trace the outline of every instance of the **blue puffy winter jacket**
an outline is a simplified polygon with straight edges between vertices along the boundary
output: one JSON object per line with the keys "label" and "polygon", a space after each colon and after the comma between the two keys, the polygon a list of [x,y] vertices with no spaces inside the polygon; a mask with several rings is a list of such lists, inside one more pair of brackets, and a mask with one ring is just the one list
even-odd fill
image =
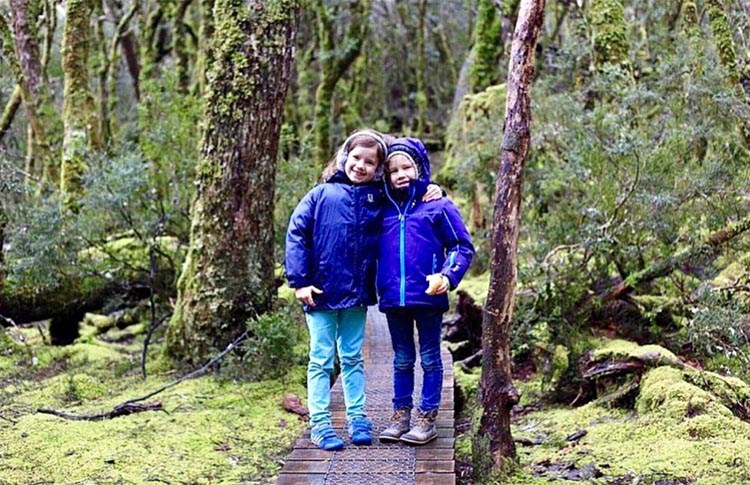
{"label": "blue puffy winter jacket", "polygon": [[304,311],[337,310],[376,304],[375,283],[377,247],[382,219],[383,196],[382,182],[354,185],[343,172],[338,171],[326,182],[315,187],[302,199],[292,214],[286,236],[285,267],[290,288],[298,288],[312,285],[324,291],[321,295],[313,294],[316,306],[312,308],[303,303]]}
{"label": "blue puffy winter jacket", "polygon": [[473,243],[456,206],[447,198],[424,203],[421,199],[426,189],[430,175],[429,159],[422,143],[418,140],[410,138],[396,139],[389,148],[389,154],[398,151],[407,152],[418,166],[419,178],[412,181],[407,190],[396,190],[386,184],[387,201],[383,215],[383,228],[380,238],[378,258],[377,284],[380,310],[384,312],[403,307],[431,307],[445,311],[449,307],[447,294],[429,295],[425,293],[428,285],[425,276],[440,272],[448,277],[451,289],[455,289],[468,269],[474,254]]}

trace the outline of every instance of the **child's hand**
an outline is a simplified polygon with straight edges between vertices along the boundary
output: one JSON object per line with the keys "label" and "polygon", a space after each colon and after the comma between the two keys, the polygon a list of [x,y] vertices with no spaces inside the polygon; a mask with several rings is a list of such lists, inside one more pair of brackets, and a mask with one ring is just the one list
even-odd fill
{"label": "child's hand", "polygon": [[313,299],[313,294],[321,294],[324,292],[313,285],[305,287],[297,288],[295,291],[295,297],[302,302],[305,303],[311,307],[315,307],[315,303]]}
{"label": "child's hand", "polygon": [[449,286],[449,279],[444,275],[440,273],[427,275],[426,279],[428,282],[428,287],[425,293],[429,295],[439,295],[444,293],[448,290]]}
{"label": "child's hand", "polygon": [[443,196],[443,191],[439,185],[433,184],[429,184],[423,197],[422,196],[422,201],[427,202],[441,199]]}

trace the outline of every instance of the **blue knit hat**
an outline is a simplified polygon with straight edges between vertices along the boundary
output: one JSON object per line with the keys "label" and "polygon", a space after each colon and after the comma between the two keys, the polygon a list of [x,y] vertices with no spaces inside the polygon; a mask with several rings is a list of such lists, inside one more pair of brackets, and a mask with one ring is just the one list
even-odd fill
{"label": "blue knit hat", "polygon": [[427,150],[422,141],[416,138],[406,137],[394,139],[389,145],[386,160],[386,164],[389,159],[398,154],[404,155],[413,161],[416,167],[418,179],[426,182],[430,181],[430,162]]}

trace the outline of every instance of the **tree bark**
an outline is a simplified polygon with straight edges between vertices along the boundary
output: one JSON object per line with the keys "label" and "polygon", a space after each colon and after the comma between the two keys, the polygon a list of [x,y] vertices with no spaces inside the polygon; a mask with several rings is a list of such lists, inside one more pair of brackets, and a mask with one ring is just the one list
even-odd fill
{"label": "tree bark", "polygon": [[33,136],[28,150],[33,158],[32,168],[35,174],[41,172],[43,180],[49,182],[55,182],[57,177],[57,163],[51,156],[50,144],[42,113],[47,98],[42,81],[42,66],[35,22],[40,13],[40,4],[38,0],[11,0],[10,5],[15,53],[15,61],[10,62],[16,64],[16,75],[18,82],[22,89],[21,94],[29,123]]}
{"label": "tree bark", "polygon": [[485,310],[482,341],[483,350],[479,400],[483,409],[479,429],[474,439],[473,454],[481,472],[502,468],[507,460],[515,457],[515,447],[510,430],[510,410],[519,401],[520,393],[512,384],[510,352],[510,327],[512,319],[517,277],[517,248],[520,218],[520,209],[524,169],[530,141],[530,91],[533,77],[536,42],[543,22],[545,0],[522,0],[513,40],[509,66],[505,121],[505,130],[495,191],[490,285]]}
{"label": "tree bark", "polygon": [[492,0],[479,0],[477,19],[474,34],[474,43],[472,47],[473,61],[471,65],[470,78],[471,92],[475,93],[483,90],[497,82],[499,74],[499,61],[503,51],[502,25],[500,21],[498,10]]}
{"label": "tree bark", "polygon": [[213,64],[206,97],[205,130],[202,140],[200,160],[197,167],[196,195],[192,208],[191,241],[183,271],[178,283],[178,298],[167,336],[167,354],[185,363],[199,362],[216,350],[220,350],[244,331],[247,319],[270,310],[275,287],[273,268],[274,190],[278,144],[285,94],[292,73],[295,31],[298,3],[294,0],[217,0],[214,9],[216,24]]}
{"label": "tree bark", "polygon": [[[5,230],[7,223],[7,217],[5,212],[5,208],[1,200],[0,202],[0,300],[2,299],[2,295],[4,292],[5,264],[4,255],[4,246]],[[1,185],[0,186],[0,194],[4,191],[9,189]]]}
{"label": "tree bark", "polygon": [[190,82],[189,58],[185,43],[186,41],[186,34],[185,17],[189,6],[192,0],[179,0],[176,7],[172,21],[172,33],[173,37],[172,46],[172,52],[177,71],[178,81],[178,86],[182,94],[187,94]]}
{"label": "tree bark", "polygon": [[622,0],[596,0],[591,3],[589,16],[593,32],[594,61],[596,68],[601,69],[608,64],[619,66],[627,71],[631,70],[628,55],[627,28]]}
{"label": "tree bark", "polygon": [[320,46],[319,58],[321,73],[315,99],[315,119],[314,123],[315,141],[315,157],[318,164],[323,168],[332,155],[330,140],[330,127],[333,97],[337,84],[358,57],[367,32],[369,19],[370,5],[369,0],[356,0],[350,4],[351,19],[346,36],[342,39],[335,39],[335,27],[328,8],[323,0],[315,0],[315,7],[318,20],[318,34]]}
{"label": "tree bark", "polygon": [[87,62],[88,56],[91,16],[94,9],[94,0],[67,0],[67,10],[62,42],[62,64],[64,80],[63,122],[64,126],[62,163],[60,188],[64,198],[63,203],[66,208],[75,210],[77,205],[75,199],[82,192],[83,176],[87,169],[87,155],[90,150],[101,148],[101,139],[98,130],[99,126],[93,96],[90,88]]}
{"label": "tree bark", "polygon": [[604,302],[620,298],[640,285],[668,275],[683,265],[703,259],[711,258],[718,254],[722,246],[728,242],[750,230],[750,217],[746,217],[735,222],[729,224],[713,233],[699,245],[657,262],[643,270],[632,274],[619,284],[606,293],[602,298]]}
{"label": "tree bark", "polygon": [[[743,69],[738,63],[735,45],[722,0],[707,0],[707,10],[711,27],[720,61],[728,72],[730,80],[743,104],[750,107],[750,69]],[[750,121],[745,117],[739,116],[737,121],[746,146],[750,147]]]}
{"label": "tree bark", "polygon": [[200,0],[199,4],[200,8],[199,48],[196,63],[198,91],[202,95],[206,90],[206,74],[210,67],[213,60],[212,47],[212,41],[215,29],[212,11],[213,12],[214,0]]}
{"label": "tree bark", "polygon": [[22,100],[21,86],[16,85],[3,111],[1,120],[0,121],[0,142],[2,140],[9,129],[14,119]]}
{"label": "tree bark", "polygon": [[425,23],[427,14],[427,0],[419,0],[419,12],[418,17],[416,46],[417,50],[417,69],[415,74],[416,78],[416,101],[418,114],[417,123],[417,134],[420,139],[424,137],[426,129],[427,113],[427,102],[426,83],[425,81],[426,71]]}

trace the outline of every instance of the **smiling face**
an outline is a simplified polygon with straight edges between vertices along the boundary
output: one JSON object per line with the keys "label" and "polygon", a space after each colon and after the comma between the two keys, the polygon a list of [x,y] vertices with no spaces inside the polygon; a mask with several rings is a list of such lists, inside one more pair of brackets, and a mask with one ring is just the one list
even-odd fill
{"label": "smiling face", "polygon": [[417,172],[415,163],[408,157],[402,154],[396,154],[388,159],[388,175],[390,182],[394,188],[401,189],[408,187],[410,181],[417,178]]}
{"label": "smiling face", "polygon": [[377,146],[372,147],[360,146],[355,146],[348,154],[344,167],[345,174],[353,183],[358,184],[366,183],[372,181],[374,177],[379,164],[379,151]]}

